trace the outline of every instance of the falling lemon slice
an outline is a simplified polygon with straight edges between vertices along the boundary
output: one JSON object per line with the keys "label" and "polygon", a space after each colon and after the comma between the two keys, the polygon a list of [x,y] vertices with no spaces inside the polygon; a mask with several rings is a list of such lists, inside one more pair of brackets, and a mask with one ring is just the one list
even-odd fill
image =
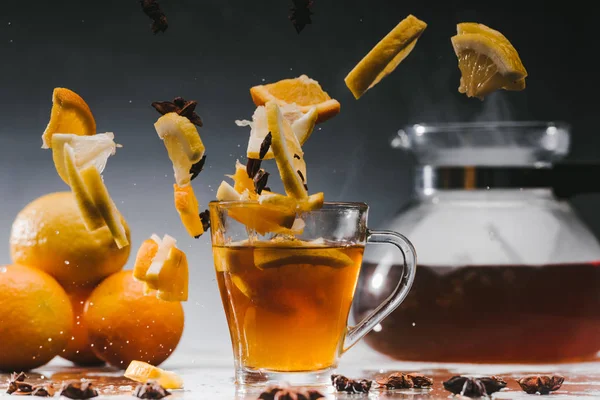
{"label": "falling lemon slice", "polygon": [[161,239],[153,233],[152,237],[144,242],[138,251],[134,267],[133,275],[135,279],[145,282],[148,290],[156,290],[156,296],[161,299],[167,301],[187,301],[188,297],[189,272],[187,259],[185,253],[176,247],[176,241],[173,237],[166,235]]}
{"label": "falling lemon slice", "polygon": [[92,199],[97,209],[104,220],[113,237],[118,248],[122,248],[130,244],[129,243],[121,217],[114,203],[111,198],[99,172],[94,165],[92,165],[81,170],[81,176],[86,189]]}
{"label": "falling lemon slice", "polygon": [[399,64],[408,56],[415,46],[419,38],[428,25],[411,14],[403,20],[378,43],[353,69],[345,78],[345,83],[356,99],[360,98],[365,92],[373,87],[389,74],[394,71]]}
{"label": "falling lemon slice", "polygon": [[[73,148],[67,144],[60,148],[64,155],[64,159],[63,163],[67,177],[67,181],[70,186],[85,225],[87,230],[93,231],[106,225],[104,219],[95,205],[94,200],[88,192],[82,177],[75,164],[75,156]],[[92,165],[87,168],[94,168]]]}
{"label": "falling lemon slice", "polygon": [[124,376],[137,382],[145,383],[150,380],[154,380],[161,386],[166,389],[179,389],[183,388],[183,379],[173,372],[164,370],[147,363],[135,360],[130,363],[125,372]]}
{"label": "falling lemon slice", "polygon": [[527,73],[516,50],[504,35],[482,24],[467,23],[457,25],[457,34],[451,38],[452,44],[458,59],[461,76],[459,92],[464,93],[469,97],[477,97],[481,99],[493,92],[500,89],[511,90],[521,90],[525,88],[525,79]]}
{"label": "falling lemon slice", "polygon": [[283,118],[279,106],[274,101],[269,101],[266,105],[269,131],[272,133],[272,147],[279,172],[283,182],[286,193],[290,196],[300,200],[305,199],[308,195],[305,187],[306,181],[306,165],[303,158],[303,153],[299,150],[289,145],[286,139],[286,131],[292,131],[288,121]]}
{"label": "falling lemon slice", "polygon": [[190,170],[194,164],[198,163],[204,155],[205,149],[197,130],[193,123],[187,118],[179,115],[174,113],[168,113],[159,118],[154,125],[158,136],[163,140],[168,153],[169,157],[173,164],[176,183],[180,186],[184,186],[190,183],[192,174]]}
{"label": "falling lemon slice", "polygon": [[77,135],[94,135],[96,132],[96,123],[89,107],[85,101],[77,93],[65,88],[55,88],[53,92],[51,113],[49,122],[42,136],[43,143],[42,148],[52,148],[52,136],[56,133],[69,133]]}
{"label": "falling lemon slice", "polygon": [[174,203],[181,220],[189,235],[196,238],[204,233],[204,227],[199,214],[199,204],[191,185],[181,187],[174,183]]}
{"label": "falling lemon slice", "polygon": [[64,149],[67,144],[74,150],[74,166],[78,169],[82,169],[91,165],[95,166],[99,173],[102,173],[110,156],[115,154],[117,147],[122,147],[114,142],[114,134],[111,132],[89,136],[81,136],[73,134],[68,134],[56,133],[52,136],[51,141],[54,164],[58,174],[65,183],[69,183],[68,175],[66,170]]}
{"label": "falling lemon slice", "polygon": [[281,80],[277,82],[265,85],[260,85],[252,87],[250,91],[254,104],[258,106],[263,105],[270,101],[276,101],[278,105],[283,106],[295,103],[303,113],[309,112],[312,107],[316,107],[318,117],[316,122],[319,123],[331,118],[339,113],[340,109],[340,103],[336,100],[331,98],[321,87],[318,82],[305,75],[301,75],[300,77]]}
{"label": "falling lemon slice", "polygon": [[[292,130],[287,132],[288,134],[293,133],[295,137],[285,137],[292,147],[297,143],[302,146],[311,135],[314,129],[318,116],[317,107],[311,107],[306,113],[302,113],[296,104],[286,104],[280,108],[284,117],[291,125]],[[261,147],[265,139],[269,132],[265,106],[258,106],[252,117],[252,121],[244,120],[240,121],[236,120],[237,126],[250,126],[251,130],[246,154],[249,159],[261,159],[260,154]],[[262,158],[266,160],[274,158],[273,153],[270,147]]]}

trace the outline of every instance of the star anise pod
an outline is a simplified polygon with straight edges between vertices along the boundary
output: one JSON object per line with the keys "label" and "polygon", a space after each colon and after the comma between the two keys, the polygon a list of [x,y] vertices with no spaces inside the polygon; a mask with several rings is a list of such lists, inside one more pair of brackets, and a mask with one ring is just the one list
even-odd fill
{"label": "star anise pod", "polygon": [[164,115],[171,112],[175,112],[180,115],[187,118],[194,124],[200,127],[204,126],[200,117],[195,111],[197,105],[197,101],[187,101],[181,97],[177,97],[171,102],[166,101],[160,102],[154,102],[151,104],[160,114]]}
{"label": "star anise pod", "polygon": [[162,11],[157,1],[158,0],[140,0],[143,11],[147,16],[153,20],[151,28],[154,34],[161,32],[165,32],[168,27],[168,23],[165,15]]}
{"label": "star anise pod", "polygon": [[255,192],[260,195],[265,188],[270,174],[263,169],[260,169],[256,175],[254,176],[253,180],[255,188]]}
{"label": "star anise pod", "polygon": [[315,400],[320,399],[325,397],[323,394],[317,391],[303,388],[297,388],[277,386],[271,386],[261,393],[257,399],[258,400]]}
{"label": "star anise pod", "polygon": [[444,382],[443,383],[444,388],[454,394],[457,394],[468,397],[480,397],[493,394],[506,386],[506,382],[501,378],[493,376],[489,377],[475,378],[463,376],[455,376]]}
{"label": "star anise pod", "polygon": [[134,390],[133,395],[141,399],[161,399],[170,395],[171,393],[155,381],[150,381],[138,385]]}
{"label": "star anise pod", "polygon": [[272,135],[270,131],[265,137],[262,142],[259,151],[259,159],[249,158],[246,167],[246,172],[250,178],[254,179],[257,174],[260,170],[261,164],[263,159],[266,155],[271,146],[272,142]]}
{"label": "star anise pod", "polygon": [[91,382],[83,381],[73,381],[69,382],[66,382],[62,384],[60,395],[72,399],[81,400],[96,397],[98,396],[98,393],[93,386]]}
{"label": "star anise pod", "polygon": [[[210,213],[208,209],[204,210],[206,211],[200,212],[200,214],[199,215],[205,232],[209,230],[210,228]],[[196,239],[200,237],[201,236],[195,236]]]}
{"label": "star anise pod", "polygon": [[338,392],[355,393],[368,393],[372,385],[372,381],[364,379],[362,380],[356,380],[350,379],[344,376],[335,374],[331,376],[332,384]]}
{"label": "star anise pod", "polygon": [[293,24],[298,34],[303,30],[306,25],[312,23],[311,16],[313,13],[310,8],[314,5],[312,0],[292,0],[293,5],[290,9],[290,13],[289,18]]}
{"label": "star anise pod", "polygon": [[197,163],[193,164],[189,171],[191,175],[190,180],[194,180],[199,174],[202,171],[205,164],[206,159],[206,155],[204,155]]}
{"label": "star anise pod", "polygon": [[559,375],[548,376],[546,375],[530,375],[517,380],[517,382],[525,393],[532,394],[539,393],[542,395],[546,395],[553,391],[558,390],[562,385],[564,381],[564,377]]}
{"label": "star anise pod", "polygon": [[24,381],[27,377],[24,372],[18,373],[14,372],[9,379],[9,382],[6,394],[18,393],[19,394],[27,394],[31,393],[33,389],[31,384]]}
{"label": "star anise pod", "polygon": [[43,397],[53,397],[55,393],[55,390],[52,384],[44,384],[46,385],[41,385],[33,387],[33,390],[31,394],[32,396]]}
{"label": "star anise pod", "polygon": [[376,381],[380,386],[389,389],[397,389],[420,388],[427,388],[431,387],[433,383],[432,379],[423,375],[416,374],[393,373],[388,376],[382,379]]}

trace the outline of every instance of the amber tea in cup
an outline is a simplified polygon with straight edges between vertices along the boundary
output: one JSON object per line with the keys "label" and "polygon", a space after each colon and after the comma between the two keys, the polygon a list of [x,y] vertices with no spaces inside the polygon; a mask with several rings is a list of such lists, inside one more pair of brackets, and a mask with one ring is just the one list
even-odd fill
{"label": "amber tea in cup", "polygon": [[[218,283],[229,327],[236,366],[236,381],[241,384],[263,384],[268,382],[281,381],[308,385],[326,383],[340,356],[400,304],[410,289],[415,271],[415,254],[411,244],[400,235],[392,232],[376,232],[366,229],[367,206],[359,203],[325,203],[323,208],[300,215],[305,227],[300,235],[284,235],[270,234],[262,236],[250,230],[231,216],[239,215],[240,209],[253,207],[246,202],[213,202],[210,206],[213,252]],[[367,241],[395,244],[405,256],[404,272],[396,291],[371,315],[354,327],[347,327],[349,313],[361,268],[363,252]]]}

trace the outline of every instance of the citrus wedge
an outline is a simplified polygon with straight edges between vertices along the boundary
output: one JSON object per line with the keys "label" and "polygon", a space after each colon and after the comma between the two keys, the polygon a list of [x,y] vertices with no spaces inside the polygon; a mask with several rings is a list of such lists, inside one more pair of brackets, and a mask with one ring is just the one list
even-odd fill
{"label": "citrus wedge", "polygon": [[[314,129],[318,116],[317,107],[311,107],[306,113],[302,113],[296,104],[287,104],[280,107],[283,116],[291,125],[292,130],[287,133],[293,133],[295,137],[286,137],[292,147],[296,143],[303,145],[311,135]],[[260,159],[260,151],[262,143],[269,132],[265,106],[258,106],[252,117],[252,121],[244,120],[237,120],[235,121],[238,126],[250,126],[251,130],[246,154],[249,159]],[[274,158],[271,147],[262,159],[270,159]]]}
{"label": "citrus wedge", "polygon": [[236,191],[228,182],[222,181],[217,191],[216,197],[218,201],[239,201],[241,198],[241,194]]}
{"label": "citrus wedge", "polygon": [[181,187],[174,183],[174,203],[181,220],[189,235],[196,238],[204,233],[204,229],[202,221],[199,214],[199,204],[191,185]]}
{"label": "citrus wedge", "polygon": [[183,379],[173,372],[164,370],[147,363],[135,360],[130,363],[125,372],[124,376],[137,382],[144,383],[150,380],[154,380],[161,386],[166,389],[179,389],[183,388]]}
{"label": "citrus wedge", "polygon": [[236,160],[236,169],[234,175],[226,175],[230,178],[235,182],[233,187],[236,192],[240,194],[244,193],[247,190],[254,194],[255,187],[254,186],[254,182],[248,175],[246,168],[246,166],[240,163],[239,160]]}
{"label": "citrus wedge", "polygon": [[120,214],[111,198],[99,172],[95,166],[91,165],[81,171],[81,177],[88,192],[100,214],[104,220],[114,238],[118,248],[122,248],[130,244],[129,243],[121,218]]}
{"label": "citrus wedge", "polygon": [[277,103],[273,101],[269,101],[266,105],[269,131],[272,133],[272,147],[279,172],[283,182],[286,193],[290,196],[300,200],[307,198],[307,192],[305,185],[307,180],[306,169],[306,165],[304,161],[302,152],[288,145],[286,138],[286,131],[292,131],[288,121],[284,119]]}
{"label": "citrus wedge", "polygon": [[324,200],[324,196],[323,191],[309,196],[304,200],[300,202],[291,196],[286,196],[281,194],[264,191],[258,198],[259,204],[267,206],[271,206],[292,208],[296,208],[300,211],[303,212],[316,210],[322,207]]}
{"label": "citrus wedge", "polygon": [[93,231],[106,225],[102,216],[96,206],[92,197],[88,192],[82,177],[79,172],[75,164],[75,156],[74,151],[70,145],[65,145],[62,149],[64,156],[63,164],[67,175],[67,181],[70,186],[83,220],[86,230]]}
{"label": "citrus wedge", "polygon": [[180,186],[184,186],[189,184],[192,175],[190,171],[192,166],[201,160],[205,153],[205,149],[197,130],[193,123],[187,118],[179,115],[174,113],[168,113],[159,118],[154,125],[158,136],[163,140],[170,159],[172,161],[176,183]]}
{"label": "citrus wedge", "polygon": [[275,101],[281,106],[295,103],[303,113],[307,113],[315,105],[318,116],[316,123],[319,123],[331,118],[339,113],[340,109],[340,103],[336,100],[331,98],[321,87],[318,82],[305,75],[299,77],[290,79],[285,79],[271,84],[254,86],[249,90],[253,101],[256,106],[264,105],[270,101]]}
{"label": "citrus wedge", "polygon": [[228,216],[234,219],[244,225],[249,229],[255,231],[262,236],[268,233],[281,233],[286,232],[291,229],[296,218],[296,212],[294,208],[281,207],[275,206],[262,206],[255,202],[249,202],[243,206],[228,208]]}
{"label": "citrus wedge", "polygon": [[345,78],[345,83],[356,99],[358,99],[388,75],[395,70],[398,65],[408,56],[415,46],[420,36],[428,25],[411,14],[403,20],[378,43],[352,70]]}
{"label": "citrus wedge", "polygon": [[166,235],[161,239],[153,233],[152,237],[144,242],[138,251],[135,262],[133,273],[134,278],[145,283],[145,291],[149,294],[154,294],[159,298],[166,301],[187,301],[188,297],[189,273],[186,254],[176,247],[176,241],[173,237]]}
{"label": "citrus wedge", "polygon": [[512,90],[521,90],[525,88],[525,79],[527,73],[516,50],[504,35],[499,32],[480,24],[468,23],[457,25],[457,34],[451,38],[452,44],[458,59],[461,76],[459,92],[464,93],[469,97],[476,97],[482,99],[487,95],[499,89]]}
{"label": "citrus wedge", "polygon": [[49,122],[42,136],[43,143],[42,148],[52,148],[51,138],[56,133],[69,133],[77,135],[94,135],[96,132],[96,123],[89,107],[85,101],[77,93],[65,88],[55,88],[53,92],[51,113]]}
{"label": "citrus wedge", "polygon": [[74,165],[78,170],[94,164],[99,173],[102,173],[110,156],[115,154],[117,147],[122,147],[114,142],[114,134],[111,132],[89,136],[81,136],[73,134],[68,134],[56,133],[52,136],[51,141],[54,164],[58,174],[65,183],[69,184],[68,176],[65,164],[65,153],[64,149],[67,144],[73,149],[74,157]]}
{"label": "citrus wedge", "polygon": [[275,251],[271,248],[267,247],[263,248],[257,247],[254,252],[254,259],[256,267],[260,269],[273,268],[294,264],[323,265],[336,268],[342,268],[353,264],[353,260],[340,250],[329,248],[318,249],[314,248],[298,248],[296,249],[282,248]]}

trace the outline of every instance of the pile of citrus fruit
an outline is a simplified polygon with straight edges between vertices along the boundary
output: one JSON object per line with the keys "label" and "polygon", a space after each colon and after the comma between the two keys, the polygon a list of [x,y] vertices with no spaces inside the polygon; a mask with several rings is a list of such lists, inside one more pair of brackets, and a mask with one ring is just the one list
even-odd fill
{"label": "pile of citrus fruit", "polygon": [[[122,270],[130,256],[130,234],[129,227],[112,200],[101,175],[109,157],[115,153],[118,147],[111,132],[97,134],[95,121],[90,109],[81,97],[68,89],[58,88],[54,90],[50,121],[42,137],[44,148],[51,149],[57,173],[70,187],[71,191],[46,194],[28,204],[17,216],[12,226],[10,241],[11,264],[0,267],[0,371],[22,371],[42,366],[58,355],[79,365],[96,365],[106,363],[124,370],[133,360],[141,360],[156,366],[168,358],[180,340],[184,325],[184,317],[180,294],[183,290],[180,286],[173,288],[168,276],[153,283],[164,289],[161,295],[147,290],[144,283],[136,280],[132,271]],[[185,293],[187,297],[187,261],[185,261],[185,280],[175,277],[176,283],[186,282]],[[151,270],[160,273],[163,265],[159,263]],[[178,267],[186,256],[179,252]]]}

